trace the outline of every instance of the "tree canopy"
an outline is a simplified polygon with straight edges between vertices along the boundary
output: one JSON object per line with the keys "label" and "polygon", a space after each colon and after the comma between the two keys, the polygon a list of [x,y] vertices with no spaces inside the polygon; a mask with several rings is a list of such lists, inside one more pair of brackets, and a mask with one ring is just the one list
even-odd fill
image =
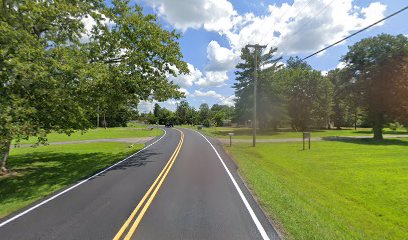
{"label": "tree canopy", "polygon": [[[150,100],[155,99],[161,101],[171,98],[179,98],[184,95],[177,90],[178,86],[167,80],[167,76],[175,74],[188,72],[186,63],[181,60],[182,56],[178,42],[180,35],[163,29],[158,22],[156,15],[144,15],[139,5],[130,5],[130,1],[122,0],[114,0],[108,5],[103,0],[77,1],[27,1],[3,0],[0,9],[0,141],[1,171],[5,172],[11,140],[38,136],[40,141],[45,141],[47,132],[55,131],[69,134],[76,130],[85,130],[93,126],[93,117],[101,112],[105,113],[124,106],[136,107],[139,100]],[[91,32],[86,32],[83,20],[90,17],[96,22]]]}
{"label": "tree canopy", "polygon": [[349,79],[355,86],[358,90],[361,97],[361,106],[367,110],[369,119],[373,127],[375,139],[383,139],[382,130],[386,123],[397,120],[407,122],[408,116],[408,83],[407,79],[408,61],[408,38],[402,35],[393,36],[386,34],[382,34],[375,37],[367,38],[360,41],[350,47],[348,53],[342,58],[347,64],[347,70],[353,78]]}

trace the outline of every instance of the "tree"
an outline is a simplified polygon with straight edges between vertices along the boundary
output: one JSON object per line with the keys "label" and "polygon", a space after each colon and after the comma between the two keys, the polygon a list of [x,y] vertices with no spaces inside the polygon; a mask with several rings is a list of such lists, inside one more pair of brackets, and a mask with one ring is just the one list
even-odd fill
{"label": "tree", "polygon": [[183,101],[180,102],[176,110],[176,116],[179,124],[191,124],[191,109],[188,102],[183,100]]}
{"label": "tree", "polygon": [[373,127],[374,139],[383,139],[382,130],[385,124],[392,121],[408,119],[407,115],[408,105],[408,81],[406,80],[408,63],[408,38],[402,35],[393,36],[386,34],[382,34],[375,37],[364,39],[350,47],[348,53],[341,59],[346,62],[349,73],[353,76],[352,80],[360,91],[361,99],[361,106],[367,110],[369,119]]}
{"label": "tree", "polygon": [[278,95],[274,90],[273,84],[274,80],[274,74],[279,70],[280,66],[279,61],[282,58],[273,58],[277,50],[276,48],[271,48],[268,52],[263,55],[261,51],[257,51],[252,54],[247,46],[241,50],[241,59],[244,60],[235,67],[238,69],[235,73],[237,82],[234,84],[236,100],[235,109],[236,114],[235,121],[244,122],[252,118],[253,108],[253,85],[254,81],[253,77],[254,69],[254,54],[256,54],[259,60],[257,63],[258,74],[259,78],[257,82],[258,93],[257,98],[258,114],[257,114],[260,127],[265,128],[272,121],[277,122],[280,117],[282,108],[280,104],[280,99]]}
{"label": "tree", "polygon": [[331,112],[332,94],[332,85],[328,78],[322,76],[320,72],[312,69],[311,67],[299,59],[294,58],[290,58],[286,68],[279,72],[279,79],[283,87],[286,100],[288,113],[291,119],[291,125],[293,129],[302,131],[307,130],[312,126],[317,127],[327,126],[329,122],[329,117]]}
{"label": "tree", "polygon": [[357,121],[361,120],[361,116],[363,112],[359,103],[361,102],[360,91],[358,87],[347,69],[334,69],[336,70],[329,71],[327,77],[331,82],[333,86],[333,109],[331,119],[338,130],[339,129],[344,126],[352,126],[357,127]]}
{"label": "tree", "polygon": [[214,122],[216,126],[223,126],[224,121],[227,120],[231,120],[233,116],[234,112],[234,107],[230,107],[230,106],[214,104],[211,108],[210,111],[211,109],[212,122]]}
{"label": "tree", "polygon": [[160,105],[157,103],[155,103],[153,111],[154,116],[157,118],[159,117],[161,109]]}
{"label": "tree", "polygon": [[206,127],[210,127],[211,125],[211,111],[207,103],[204,103],[200,105],[199,110],[199,120],[202,125]]}
{"label": "tree", "polygon": [[[40,142],[46,141],[46,134],[53,131],[69,134],[76,130],[85,130],[93,126],[92,117],[101,112],[106,113],[117,106],[135,106],[139,100],[147,100],[156,99],[161,101],[171,98],[178,98],[183,96],[174,84],[167,81],[168,74],[176,75],[174,67],[181,73],[188,71],[187,66],[181,59],[182,55],[177,40],[181,35],[161,29],[155,15],[143,15],[142,10],[139,6],[130,6],[128,1],[113,0],[111,6],[100,0],[78,1],[23,1],[7,0],[0,5],[0,132],[0,165],[2,173],[7,172],[6,165],[12,140],[24,139],[36,135]],[[97,22],[89,37],[89,41],[84,43],[81,38],[85,32],[82,20],[87,17],[91,17]]]}
{"label": "tree", "polygon": [[159,112],[158,113],[157,119],[159,123],[159,124],[164,125],[168,123],[169,122],[174,122],[175,120],[175,114],[169,110],[165,108],[160,108]]}

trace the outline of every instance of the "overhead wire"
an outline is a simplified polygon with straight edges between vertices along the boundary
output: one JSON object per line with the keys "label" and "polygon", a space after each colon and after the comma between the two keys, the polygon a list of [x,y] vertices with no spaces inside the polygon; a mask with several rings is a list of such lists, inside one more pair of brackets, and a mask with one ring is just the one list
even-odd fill
{"label": "overhead wire", "polygon": [[229,96],[222,99],[213,105],[219,104],[224,101],[230,98],[236,94],[234,93],[230,95]]}
{"label": "overhead wire", "polygon": [[348,36],[347,36],[340,40],[335,42],[336,43],[330,44],[330,45],[311,54],[302,59],[303,60],[305,60],[326,50],[329,48],[334,46],[356,35],[388,19],[408,9],[408,6],[407,6],[377,21],[367,26]]}
{"label": "overhead wire", "polygon": [[[292,35],[296,35],[298,33],[314,19],[310,18],[307,22],[302,25],[293,33],[292,34]],[[336,0],[331,0],[333,1],[329,2],[329,4],[325,5],[325,7],[314,16],[316,17],[320,16],[330,5],[331,7],[331,4]]]}

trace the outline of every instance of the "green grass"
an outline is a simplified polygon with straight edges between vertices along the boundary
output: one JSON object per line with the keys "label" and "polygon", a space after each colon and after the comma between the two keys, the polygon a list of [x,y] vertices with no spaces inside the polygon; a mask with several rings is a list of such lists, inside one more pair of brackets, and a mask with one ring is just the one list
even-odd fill
{"label": "green grass", "polygon": [[[47,137],[49,142],[73,141],[80,140],[88,140],[108,138],[127,138],[150,137],[162,135],[163,131],[154,127],[152,130],[144,128],[139,129],[125,128],[106,128],[108,129],[100,128],[97,129],[91,129],[84,133],[78,132],[73,133],[69,136],[65,134],[55,133],[50,133]],[[36,143],[38,139],[34,137],[27,140],[24,140],[19,143],[23,144],[30,143]]]}
{"label": "green grass", "polygon": [[293,239],[408,239],[408,139],[376,141],[369,139],[358,140],[354,139],[342,141],[323,141],[313,143],[311,150],[301,151],[301,143],[259,143],[255,149],[247,144],[237,144],[226,148],[232,155],[239,165],[239,170],[269,215],[282,226],[287,237]]}
{"label": "green grass", "polygon": [[[209,128],[204,128],[200,131],[212,137],[223,138],[229,138],[228,133],[234,133],[234,138],[245,139],[252,139],[252,128],[223,127],[211,127]],[[350,129],[334,130],[311,130],[311,137],[319,137],[342,136],[372,136],[373,134],[371,129],[367,128],[359,128],[356,130],[348,128]],[[287,129],[281,129],[277,131],[268,129],[266,130],[257,130],[257,137],[260,139],[271,139],[294,138],[302,138],[302,132],[295,132],[291,130]],[[408,132],[404,129],[393,131],[389,129],[384,129],[384,134],[408,134]]]}
{"label": "green grass", "polygon": [[135,122],[129,122],[127,123],[127,127],[134,128],[141,128],[141,129],[149,127],[149,125],[144,124],[146,123],[139,122],[133,121]]}
{"label": "green grass", "polygon": [[132,148],[128,148],[129,144],[123,143],[90,143],[86,144],[52,145],[33,148],[17,148],[11,150],[11,156],[9,160],[9,168],[13,174],[0,177],[0,218],[5,216],[68,185],[86,177],[120,160],[142,148],[144,144],[135,144]]}

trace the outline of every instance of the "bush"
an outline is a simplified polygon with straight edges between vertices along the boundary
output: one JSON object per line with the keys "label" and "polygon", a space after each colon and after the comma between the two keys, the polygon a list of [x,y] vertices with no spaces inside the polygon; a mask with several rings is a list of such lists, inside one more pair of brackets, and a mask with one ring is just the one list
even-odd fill
{"label": "bush", "polygon": [[202,123],[203,126],[206,127],[210,127],[211,125],[210,121],[207,119],[205,119]]}

